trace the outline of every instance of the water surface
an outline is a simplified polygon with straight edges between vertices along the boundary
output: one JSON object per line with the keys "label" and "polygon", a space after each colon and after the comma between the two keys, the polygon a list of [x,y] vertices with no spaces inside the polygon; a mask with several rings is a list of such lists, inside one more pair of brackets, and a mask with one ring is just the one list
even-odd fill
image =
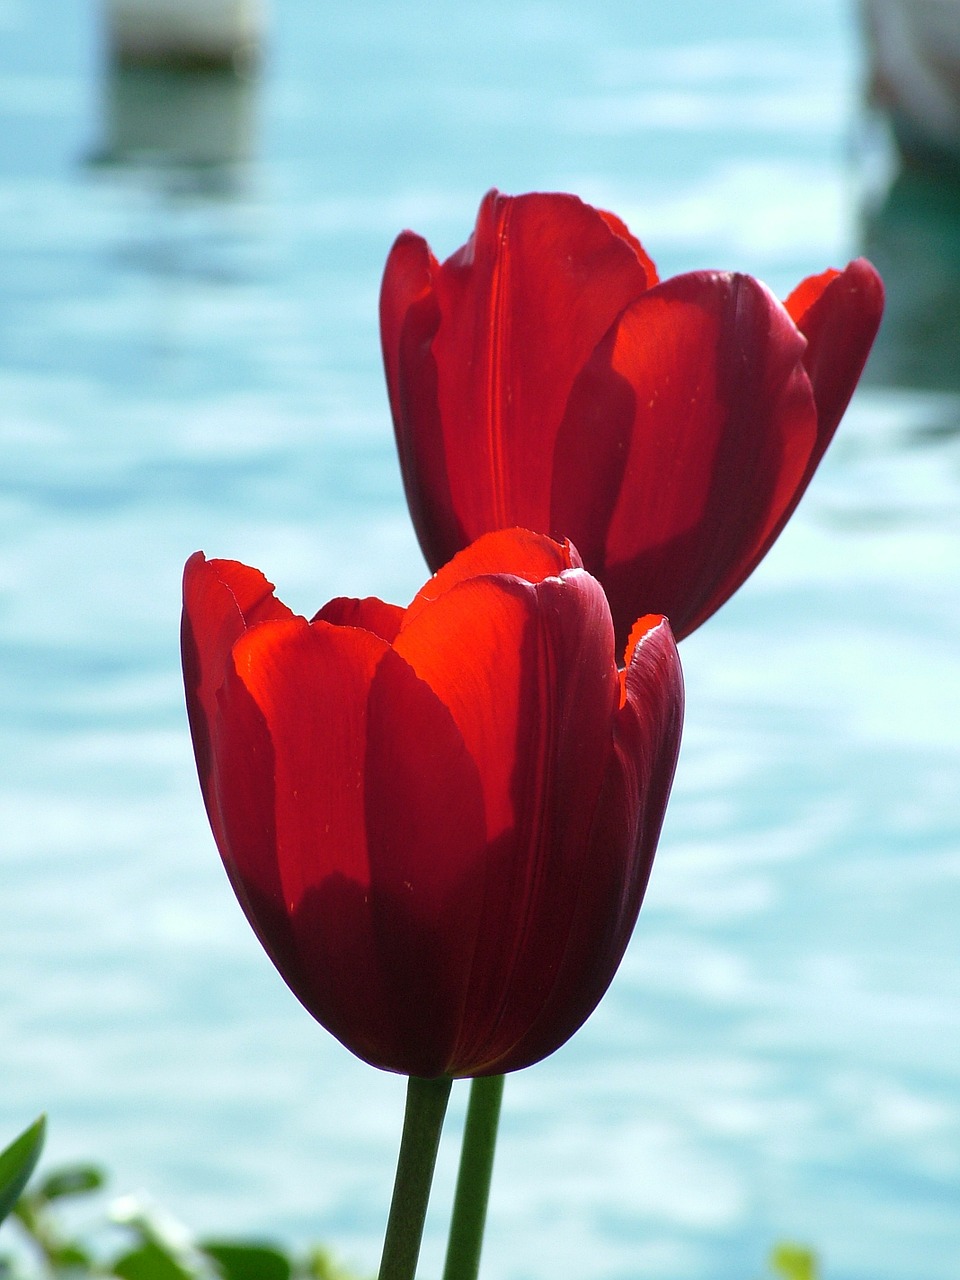
{"label": "water surface", "polygon": [[[803,276],[868,250],[888,275],[891,320],[835,445],[783,539],[741,593],[683,647],[689,702],[681,769],[648,899],[621,974],[590,1024],[554,1058],[509,1080],[485,1263],[487,1280],[749,1280],[776,1237],[816,1243],[832,1280],[953,1280],[960,1241],[960,834],[958,830],[960,551],[956,287],[958,204],[916,179],[877,189],[862,143],[855,30],[841,0],[753,0],[705,14],[698,3],[493,3],[330,6],[277,0],[262,80],[205,100],[209,129],[144,140],[138,107],[157,87],[106,75],[94,11],[76,0],[0,0],[0,843],[0,1127],[10,1136],[43,1108],[51,1113],[50,1159],[103,1158],[119,1191],[144,1187],[196,1229],[324,1239],[361,1270],[373,1272],[391,1179],[404,1085],[357,1063],[305,1015],[270,968],[231,897],[202,814],[181,705],[177,643],[180,567],[196,548],[263,566],[290,605],[306,613],[339,592],[408,600],[426,575],[404,508],[379,364],[375,297],[392,237],[412,225],[446,255],[466,238],[483,190],[571,189],[624,215],[665,274],[705,265],[753,271],[783,295]],[[437,1273],[462,1090],[443,1159],[423,1274]]]}

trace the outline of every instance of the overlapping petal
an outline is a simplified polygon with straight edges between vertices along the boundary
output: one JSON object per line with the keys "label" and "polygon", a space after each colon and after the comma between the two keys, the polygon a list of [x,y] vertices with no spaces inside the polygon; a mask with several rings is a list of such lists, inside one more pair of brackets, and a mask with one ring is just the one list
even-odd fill
{"label": "overlapping petal", "polygon": [[[239,900],[274,963],[305,1006],[352,1050],[377,1065],[415,1075],[476,1074],[520,1067],[558,1046],[588,1015],[610,981],[637,913],[667,793],[651,780],[652,809],[642,790],[654,760],[673,777],[683,695],[675,649],[654,684],[635,699],[616,671],[612,621],[601,587],[578,566],[573,548],[518,531],[490,534],[432,581],[406,613],[376,601],[333,601],[311,622],[288,613],[256,571],[195,557],[187,564],[184,592],[185,672],[212,827]],[[632,806],[624,800],[624,751],[635,753]],[[664,736],[658,698],[675,708],[671,732]],[[634,701],[645,726],[635,742],[628,727]]]}
{"label": "overlapping petal", "polygon": [[471,240],[440,267],[423,240],[406,233],[399,238],[388,259],[381,297],[381,324],[386,373],[408,499],[418,533],[429,545],[428,559],[434,570],[484,531],[517,525],[546,531],[550,504],[549,459],[554,436],[577,373],[622,309],[656,280],[654,269],[622,226],[571,196],[530,195],[508,200],[494,191],[485,196]]}
{"label": "overlapping petal", "polygon": [[421,238],[403,232],[387,261],[381,299],[381,327],[387,380],[408,504],[425,555],[434,570],[485,531],[517,523],[572,540],[609,595],[621,644],[639,613],[667,612],[678,638],[696,628],[738,588],[775,540],[809,482],[851,396],[880,322],[883,298],[877,272],[863,260],[803,282],[783,305],[751,277],[701,271],[660,283],[646,253],[620,220],[566,195],[536,194],[511,198],[492,192],[484,199],[471,241],[441,265]]}

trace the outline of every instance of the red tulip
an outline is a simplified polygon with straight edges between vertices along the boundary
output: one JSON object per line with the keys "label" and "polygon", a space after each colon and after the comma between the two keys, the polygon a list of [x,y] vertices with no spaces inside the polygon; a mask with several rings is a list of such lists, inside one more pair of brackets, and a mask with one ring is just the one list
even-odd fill
{"label": "red tulip", "polygon": [[633,628],[626,670],[618,673],[608,602],[570,545],[513,529],[481,538],[433,577],[406,610],[374,600],[332,600],[310,623],[281,604],[257,569],[193,555],[184,576],[183,661],[188,708],[202,791],[219,850],[244,912],[282,976],[311,1014],[360,1057],[385,1069],[424,1077],[495,1074],[529,1065],[559,1047],[587,1018],[612,980],[639,911],[670,789],[682,721],[682,681],[676,649],[667,621],[647,616]]}
{"label": "red tulip", "polygon": [[571,540],[608,593],[618,637],[625,638],[637,614],[651,610],[667,615],[678,639],[688,635],[724,603],[764,557],[803,494],[847,406],[880,322],[883,286],[874,268],[863,259],[803,282],[783,305],[749,275],[698,271],[659,283],[653,264],[621,221],[568,195],[532,194],[510,199],[492,191],[482,202],[474,234],[466,245],[440,265],[422,238],[405,231],[393,246],[385,270],[381,299],[381,329],[388,388],[408,503],[424,554],[434,569],[484,531],[517,524]]}

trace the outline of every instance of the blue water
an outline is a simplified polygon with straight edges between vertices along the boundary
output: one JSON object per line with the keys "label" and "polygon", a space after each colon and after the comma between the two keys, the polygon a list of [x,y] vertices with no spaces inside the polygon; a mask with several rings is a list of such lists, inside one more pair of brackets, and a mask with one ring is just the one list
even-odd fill
{"label": "blue water", "polygon": [[[689,702],[682,766],[639,931],[612,989],[590,1024],[553,1059],[509,1080],[485,1257],[484,1280],[755,1280],[774,1239],[798,1238],[819,1248],[829,1280],[955,1280],[960,1252],[960,490],[960,204],[918,180],[883,185],[886,158],[863,138],[856,31],[843,0],[743,0],[739,6],[616,0],[319,5],[315,0],[276,0],[263,78],[238,96],[212,94],[204,109],[222,138],[167,121],[166,156],[143,153],[141,106],[151,84],[110,80],[102,63],[96,10],[76,0],[0,0],[0,1140],[49,1110],[49,1160],[104,1159],[118,1192],[144,1188],[196,1230],[324,1240],[357,1269],[374,1271],[391,1180],[404,1085],[357,1063],[302,1012],[265,960],[231,897],[202,814],[181,705],[177,652],[180,569],[195,548],[263,566],[290,604],[307,613],[338,592],[408,600],[426,574],[405,514],[379,365],[375,297],[391,239],[409,224],[446,255],[466,238],[483,190],[571,189],[624,215],[665,273],[704,265],[750,270],[783,294],[801,277],[867,249],[889,276],[889,324],[834,447],[782,541],[740,594],[683,647]],[[437,1274],[463,1090],[443,1149],[422,1274]]]}

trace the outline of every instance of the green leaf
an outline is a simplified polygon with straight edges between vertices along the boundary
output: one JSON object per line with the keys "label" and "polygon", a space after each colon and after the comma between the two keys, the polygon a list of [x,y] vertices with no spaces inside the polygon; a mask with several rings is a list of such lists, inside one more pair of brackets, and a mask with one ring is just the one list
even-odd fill
{"label": "green leaf", "polygon": [[781,1243],[774,1248],[770,1257],[770,1267],[784,1280],[818,1280],[819,1272],[816,1255],[806,1247],[790,1243]]}
{"label": "green leaf", "polygon": [[38,1189],[39,1196],[48,1201],[70,1196],[92,1192],[101,1188],[105,1182],[105,1174],[98,1167],[90,1165],[73,1165],[57,1169],[43,1180]]}
{"label": "green leaf", "polygon": [[172,1253],[154,1241],[150,1241],[123,1255],[112,1264],[111,1270],[114,1275],[124,1280],[195,1280],[195,1273],[188,1271]]}
{"label": "green leaf", "polygon": [[225,1280],[291,1280],[293,1265],[287,1256],[274,1247],[252,1243],[206,1241],[200,1243],[198,1247],[215,1262]]}
{"label": "green leaf", "polygon": [[50,1260],[57,1270],[82,1271],[90,1272],[94,1269],[92,1258],[86,1250],[76,1243],[66,1243],[53,1248],[50,1255]]}
{"label": "green leaf", "polygon": [[26,1130],[11,1144],[0,1153],[0,1222],[10,1213],[26,1186],[39,1158],[44,1141],[46,1119],[42,1114],[35,1123]]}
{"label": "green leaf", "polygon": [[306,1261],[306,1273],[310,1280],[358,1280],[355,1275],[344,1270],[335,1263],[328,1251],[319,1247],[315,1247],[310,1252]]}

